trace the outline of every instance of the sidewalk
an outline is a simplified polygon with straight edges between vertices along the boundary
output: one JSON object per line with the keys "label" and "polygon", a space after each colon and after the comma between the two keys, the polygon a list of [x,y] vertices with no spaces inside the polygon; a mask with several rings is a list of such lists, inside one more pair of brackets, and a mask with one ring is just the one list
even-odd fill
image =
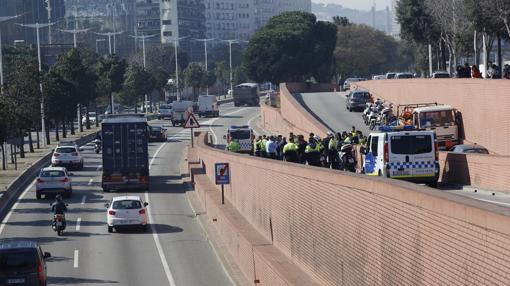
{"label": "sidewalk", "polygon": [[[18,167],[16,171],[14,164],[8,164],[7,166],[7,170],[0,170],[0,197],[2,196],[3,192],[5,192],[8,186],[26,170],[32,166],[36,162],[41,158],[50,153],[57,146],[58,142],[53,140],[51,145],[44,147],[41,146],[41,149],[35,149],[36,145],[34,142],[34,153],[28,152],[28,145],[25,145],[25,158],[19,158],[19,153],[17,156],[17,161]],[[83,133],[78,132],[74,135],[67,134],[67,138],[61,138],[61,140],[67,141],[71,140],[75,140],[80,138],[86,135],[99,131],[100,127],[91,126],[91,129],[87,130],[85,128]],[[9,162],[10,163],[10,158],[8,158]]]}

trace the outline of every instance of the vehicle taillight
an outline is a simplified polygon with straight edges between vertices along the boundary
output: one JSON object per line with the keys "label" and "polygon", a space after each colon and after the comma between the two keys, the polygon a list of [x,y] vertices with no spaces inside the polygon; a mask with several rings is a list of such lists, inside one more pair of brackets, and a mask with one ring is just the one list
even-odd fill
{"label": "vehicle taillight", "polygon": [[69,178],[65,178],[61,181],[65,183],[69,182]]}
{"label": "vehicle taillight", "polygon": [[56,157],[60,156],[60,153],[54,153],[53,156]]}
{"label": "vehicle taillight", "polygon": [[37,268],[38,278],[38,282],[40,286],[42,286],[46,285],[45,280],[45,275],[43,271],[43,267],[41,262],[38,262]]}
{"label": "vehicle taillight", "polygon": [[384,146],[384,158],[385,162],[389,162],[389,154],[388,143],[385,143]]}
{"label": "vehicle taillight", "polygon": [[78,153],[74,152],[73,151],[72,156],[78,156]]}
{"label": "vehicle taillight", "polygon": [[42,179],[38,178],[37,181],[37,183],[44,183],[44,181]]}
{"label": "vehicle taillight", "polygon": [[141,209],[139,212],[139,214],[145,214],[146,213],[145,209]]}
{"label": "vehicle taillight", "polygon": [[142,183],[147,183],[149,179],[149,177],[147,176],[139,176],[139,182]]}
{"label": "vehicle taillight", "polygon": [[110,211],[109,209],[108,214],[113,216],[117,213],[115,211],[111,210]]}

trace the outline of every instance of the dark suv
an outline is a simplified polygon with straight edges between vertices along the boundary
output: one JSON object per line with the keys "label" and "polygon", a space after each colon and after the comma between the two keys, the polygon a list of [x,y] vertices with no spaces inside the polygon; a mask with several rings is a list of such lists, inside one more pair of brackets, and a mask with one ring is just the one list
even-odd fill
{"label": "dark suv", "polygon": [[27,286],[32,285],[43,286],[47,285],[47,269],[45,259],[51,257],[50,253],[46,252],[43,253],[40,247],[36,242],[28,241],[0,240],[0,285],[5,286],[13,285],[20,286]]}

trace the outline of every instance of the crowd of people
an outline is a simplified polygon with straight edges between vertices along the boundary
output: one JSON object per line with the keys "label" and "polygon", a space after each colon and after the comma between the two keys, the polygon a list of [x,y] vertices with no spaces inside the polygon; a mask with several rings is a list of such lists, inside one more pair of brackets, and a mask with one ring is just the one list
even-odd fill
{"label": "crowd of people", "polygon": [[[456,68],[458,78],[483,78],[482,74],[477,65],[473,65],[471,66],[467,63],[465,63],[464,66],[460,65]],[[502,79],[500,78],[510,79],[510,65],[505,65],[503,69],[503,75],[499,67],[499,66],[494,63],[490,62],[488,64],[487,74],[486,78],[493,79]]]}
{"label": "crowd of people", "polygon": [[[314,133],[310,133],[307,139],[304,135],[296,135],[291,132],[287,138],[280,135],[262,135],[255,139],[253,143],[254,148],[253,153],[254,156],[290,162],[335,169],[343,169],[342,159],[340,153],[343,147],[350,146],[350,148],[344,148],[350,158],[355,158],[353,145],[362,144],[366,143],[366,138],[361,131],[357,131],[353,126],[350,132],[345,131],[341,133],[328,132],[326,138],[321,138]],[[238,142],[234,140],[227,146],[227,150],[235,153],[238,149]]]}

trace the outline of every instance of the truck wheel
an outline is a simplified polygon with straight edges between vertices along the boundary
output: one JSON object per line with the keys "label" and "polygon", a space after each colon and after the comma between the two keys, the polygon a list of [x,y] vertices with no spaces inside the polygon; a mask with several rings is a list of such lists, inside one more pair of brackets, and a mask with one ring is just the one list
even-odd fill
{"label": "truck wheel", "polygon": [[42,198],[41,194],[38,192],[36,192],[36,199],[39,200]]}
{"label": "truck wheel", "polygon": [[239,104],[238,103],[234,103],[234,107],[239,107]]}
{"label": "truck wheel", "polygon": [[111,226],[107,226],[107,229],[108,233],[112,233],[113,231],[113,227]]}

